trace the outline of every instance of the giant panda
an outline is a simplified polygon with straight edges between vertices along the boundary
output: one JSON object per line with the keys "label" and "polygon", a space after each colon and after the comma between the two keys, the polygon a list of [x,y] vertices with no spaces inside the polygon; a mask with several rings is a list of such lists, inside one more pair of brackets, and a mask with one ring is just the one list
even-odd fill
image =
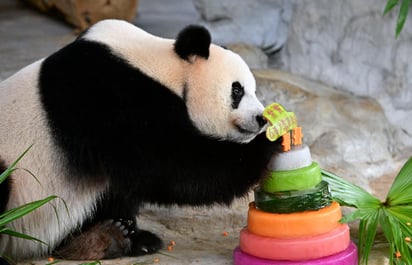
{"label": "giant panda", "polygon": [[[0,235],[0,253],[15,260],[43,257],[52,254],[68,259],[100,259],[157,252],[162,246],[162,240],[153,233],[138,228],[136,217],[142,204],[195,206],[217,204],[229,205],[234,199],[245,195],[264,173],[268,162],[277,145],[266,140],[264,133],[266,122],[262,117],[263,106],[255,95],[255,80],[245,62],[236,54],[211,42],[210,33],[202,26],[190,25],[180,31],[175,40],[154,36],[125,21],[117,20],[104,20],[94,25],[61,50],[24,68],[0,84],[0,171],[4,171],[28,146],[33,146],[19,163],[18,168],[0,187],[0,212],[55,194],[60,198],[11,224],[11,229],[39,238],[47,244]],[[35,178],[22,168],[32,172]]]}

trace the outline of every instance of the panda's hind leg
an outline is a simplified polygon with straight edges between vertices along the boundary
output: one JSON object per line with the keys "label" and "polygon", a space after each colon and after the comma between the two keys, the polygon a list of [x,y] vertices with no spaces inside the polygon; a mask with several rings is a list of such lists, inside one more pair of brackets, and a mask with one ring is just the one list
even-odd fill
{"label": "panda's hind leg", "polygon": [[108,220],[90,225],[78,234],[72,236],[60,247],[55,251],[55,255],[65,259],[88,260],[104,259],[115,258],[123,256],[135,256],[153,253],[159,250],[163,246],[161,239],[152,233],[147,231],[138,229],[135,221],[126,219],[117,219],[115,220]]}

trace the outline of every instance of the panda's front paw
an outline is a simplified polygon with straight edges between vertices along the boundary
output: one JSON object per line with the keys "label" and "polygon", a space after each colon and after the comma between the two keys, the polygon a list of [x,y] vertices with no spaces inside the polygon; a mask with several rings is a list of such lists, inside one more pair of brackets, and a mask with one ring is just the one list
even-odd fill
{"label": "panda's front paw", "polygon": [[130,238],[132,242],[130,255],[138,256],[141,255],[150,254],[156,252],[163,247],[163,243],[161,239],[159,237],[152,233],[148,231],[144,230],[137,230],[134,234],[130,236]]}

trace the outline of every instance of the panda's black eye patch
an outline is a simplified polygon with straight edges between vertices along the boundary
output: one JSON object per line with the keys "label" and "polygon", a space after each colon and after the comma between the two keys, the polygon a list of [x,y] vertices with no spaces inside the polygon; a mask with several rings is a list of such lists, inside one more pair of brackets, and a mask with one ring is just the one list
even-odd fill
{"label": "panda's black eye patch", "polygon": [[243,96],[244,96],[244,89],[242,85],[238,82],[237,81],[232,83],[232,89],[231,93],[232,103],[232,107],[233,109],[237,109]]}

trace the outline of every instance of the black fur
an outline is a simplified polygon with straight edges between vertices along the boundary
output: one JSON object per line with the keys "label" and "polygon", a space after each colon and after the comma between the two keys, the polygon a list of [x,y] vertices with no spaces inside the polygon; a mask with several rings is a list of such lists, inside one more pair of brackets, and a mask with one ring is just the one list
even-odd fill
{"label": "black fur", "polygon": [[[262,134],[248,144],[241,144],[218,140],[201,134],[190,121],[185,102],[164,86],[138,69],[132,67],[123,59],[113,55],[108,47],[102,44],[81,39],[75,41],[46,59],[42,64],[39,80],[40,96],[56,143],[66,156],[71,178],[75,181],[90,179],[109,178],[110,188],[98,204],[96,214],[88,223],[92,224],[99,220],[119,218],[133,219],[138,212],[139,206],[145,202],[166,205],[208,205],[215,203],[229,204],[235,197],[243,196],[260,178],[277,144],[271,144]],[[160,248],[159,239],[154,235],[148,238],[140,237],[133,241],[133,246],[153,245],[153,248]],[[133,250],[135,254],[140,254],[139,250]]]}
{"label": "black fur", "polygon": [[[5,210],[9,199],[11,186],[11,180],[10,175],[4,182],[0,183],[0,213],[3,213]],[[5,163],[4,162],[0,156],[0,174],[1,174],[6,171],[7,168]]]}
{"label": "black fur", "polygon": [[179,55],[182,59],[189,60],[189,56],[193,55],[197,55],[202,57],[208,60],[209,54],[209,47],[211,43],[211,38],[210,34],[207,29],[201,26],[195,25],[190,25],[182,30],[178,35],[174,45],[175,52]]}
{"label": "black fur", "polygon": [[110,49],[104,45],[84,40],[78,40],[59,51],[45,60],[42,65],[39,82],[41,98],[57,143],[66,154],[74,177],[87,177],[104,176],[110,178],[112,185],[112,200],[119,200],[168,204],[174,203],[196,205],[214,203],[230,203],[235,196],[241,196],[259,179],[273,150],[273,145],[262,135],[248,144],[242,144],[217,140],[200,134],[190,121],[184,102],[167,88],[126,63],[126,61],[111,54]]}

